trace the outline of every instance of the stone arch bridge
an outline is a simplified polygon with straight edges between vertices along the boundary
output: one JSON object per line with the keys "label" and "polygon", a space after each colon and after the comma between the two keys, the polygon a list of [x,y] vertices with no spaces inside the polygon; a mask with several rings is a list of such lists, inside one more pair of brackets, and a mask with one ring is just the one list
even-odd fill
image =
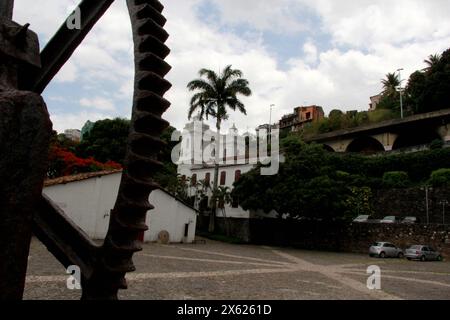
{"label": "stone arch bridge", "polygon": [[416,115],[403,119],[398,119],[362,126],[355,128],[341,130],[305,138],[305,142],[314,142],[323,144],[326,149],[333,152],[344,152],[373,153],[415,149],[419,149],[424,147],[436,140],[441,140],[446,144],[450,144],[450,109],[447,109],[425,114]]}

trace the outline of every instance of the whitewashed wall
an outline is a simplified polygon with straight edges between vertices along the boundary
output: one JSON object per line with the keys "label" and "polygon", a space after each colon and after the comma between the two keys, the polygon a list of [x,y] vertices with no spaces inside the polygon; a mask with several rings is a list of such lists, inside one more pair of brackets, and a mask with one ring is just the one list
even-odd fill
{"label": "whitewashed wall", "polygon": [[[221,172],[226,171],[226,177],[225,186],[230,188],[232,191],[235,180],[235,174],[237,170],[240,170],[242,175],[250,171],[255,167],[251,164],[243,164],[245,165],[224,166],[219,169],[219,187],[220,183]],[[193,168],[190,166],[178,166],[178,173],[187,177],[192,178],[192,174],[197,174],[197,181],[204,180],[207,173],[210,173],[210,178],[211,184],[213,184],[214,178],[214,168]],[[248,219],[251,217],[250,212],[245,210],[240,207],[236,208],[226,205],[226,217]],[[195,195],[195,189],[190,187],[189,193],[190,197]],[[218,210],[217,212],[217,216],[222,218],[222,211]]]}
{"label": "whitewashed wall", "polygon": [[[192,243],[195,239],[195,235],[197,212],[191,208],[176,200],[168,194],[159,190],[155,190],[150,196],[150,202],[156,207],[147,216],[147,224],[150,229],[145,234],[145,242],[154,242],[158,240],[158,234],[162,231],[168,231],[170,235],[170,241],[174,243]],[[186,224],[189,225],[187,238],[184,237]]]}
{"label": "whitewashed wall", "polygon": [[[110,212],[114,205],[120,184],[121,177],[121,173],[113,174],[69,183],[50,186],[44,188],[44,193],[66,212],[66,213],[73,221],[93,239],[104,239],[106,235],[109,223]],[[149,201],[156,207],[147,214],[147,224],[150,228],[145,234],[144,239],[147,241],[156,241],[158,233],[164,230],[170,232],[170,241],[176,243],[182,242],[191,243],[195,240],[195,233],[197,213],[196,211],[180,202],[173,197],[160,190],[155,190],[151,195]],[[189,233],[187,238],[184,237],[185,229],[185,224],[189,224]]]}

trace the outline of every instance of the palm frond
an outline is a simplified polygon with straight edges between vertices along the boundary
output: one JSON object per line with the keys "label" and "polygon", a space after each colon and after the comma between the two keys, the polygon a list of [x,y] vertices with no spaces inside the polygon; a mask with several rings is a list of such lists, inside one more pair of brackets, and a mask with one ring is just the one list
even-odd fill
{"label": "palm frond", "polygon": [[217,83],[219,77],[216,72],[213,71],[213,70],[202,68],[199,72],[200,77],[202,77],[206,76],[207,79],[213,84]]}
{"label": "palm frond", "polygon": [[197,79],[188,83],[187,87],[190,91],[201,90],[212,92],[216,91],[215,90],[213,86],[209,83],[205,81],[202,79]]}
{"label": "palm frond", "polygon": [[227,107],[234,111],[238,110],[246,115],[246,110],[244,104],[236,97],[239,95],[249,96],[253,93],[249,87],[249,83],[246,79],[242,79],[243,74],[242,71],[233,69],[230,64],[222,71],[220,77],[213,70],[205,69],[199,70],[200,79],[192,80],[187,86],[190,91],[199,91],[192,96],[190,103],[189,120],[195,112],[199,112],[200,118],[206,117],[207,120],[209,116],[217,119],[219,124],[223,120],[228,119]]}

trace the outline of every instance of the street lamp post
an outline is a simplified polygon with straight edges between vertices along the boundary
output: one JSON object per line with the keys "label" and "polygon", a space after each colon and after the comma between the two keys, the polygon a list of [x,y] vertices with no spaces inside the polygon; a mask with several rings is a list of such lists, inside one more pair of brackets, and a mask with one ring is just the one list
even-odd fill
{"label": "street lamp post", "polygon": [[403,99],[402,92],[403,94],[403,89],[401,83],[402,85],[401,71],[405,70],[402,68],[401,68],[396,71],[399,73],[399,81],[400,85],[397,88],[400,94],[400,101],[401,119],[405,118],[404,117],[403,106]]}
{"label": "street lamp post", "polygon": [[269,134],[268,139],[269,143],[271,143],[271,139],[272,135],[271,137],[272,129],[272,110],[274,106],[275,108],[275,104],[271,104],[270,107],[270,112],[269,129]]}
{"label": "street lamp post", "polygon": [[443,225],[445,225],[445,212],[446,206],[450,203],[446,200],[442,200],[444,201],[441,201],[441,203],[443,207]]}
{"label": "street lamp post", "polygon": [[433,189],[428,186],[426,186],[421,190],[425,190],[425,198],[426,210],[426,214],[427,224],[431,223],[430,222],[429,215],[429,191],[430,191]]}
{"label": "street lamp post", "polygon": [[270,113],[269,128],[269,132],[271,135],[272,123],[272,110],[274,106],[275,108],[275,104],[271,104],[270,107]]}

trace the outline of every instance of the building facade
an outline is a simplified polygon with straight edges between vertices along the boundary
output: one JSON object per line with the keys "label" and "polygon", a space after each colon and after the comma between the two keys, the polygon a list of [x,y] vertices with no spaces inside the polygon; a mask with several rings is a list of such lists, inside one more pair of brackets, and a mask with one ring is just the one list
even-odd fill
{"label": "building facade", "polygon": [[370,97],[371,104],[370,102],[369,106],[369,112],[375,111],[377,108],[377,107],[381,100],[381,94],[380,94]]}
{"label": "building facade", "polygon": [[[46,181],[43,192],[47,196],[61,208],[69,218],[87,234],[92,239],[101,240],[105,239],[108,229],[110,217],[110,213],[114,206],[118,192],[122,175],[122,171],[111,171],[109,172],[89,173],[59,178]],[[194,243],[198,211],[162,189],[152,191],[148,201],[156,208],[149,211],[145,220],[150,229],[143,234],[143,241],[148,242],[157,242],[160,232],[168,232],[170,243]]]}
{"label": "building facade", "polygon": [[314,106],[304,106],[298,107],[294,109],[294,113],[284,116],[280,121],[279,126],[281,130],[286,129],[290,131],[295,132],[301,131],[304,126],[310,123],[313,123],[319,121],[325,117],[325,115],[322,107],[313,105]]}
{"label": "building facade", "polygon": [[[215,160],[215,148],[209,148],[215,145],[216,133],[211,131],[209,126],[201,122],[196,119],[184,128],[180,150],[180,158],[178,162],[178,174],[185,179],[189,178],[188,197],[196,197],[199,188],[197,182],[207,182],[210,187],[208,194],[208,201],[212,195],[212,187],[214,184],[215,162],[208,161],[208,157]],[[220,165],[219,165],[218,186],[227,187],[231,190],[233,189],[233,184],[239,180],[242,175],[252,170],[257,165],[259,153],[255,150],[257,137],[248,133],[240,136],[238,130],[234,125],[226,135],[220,135],[221,145],[219,152]],[[239,204],[239,199],[235,198],[231,204],[225,205],[225,211],[218,210],[217,215],[219,217],[225,213],[227,217],[236,218],[244,218],[248,219],[252,217],[252,213],[243,209]],[[199,208],[199,203],[195,202],[195,207]],[[201,161],[193,161],[196,157]],[[250,147],[252,143],[255,148]]]}
{"label": "building facade", "polygon": [[81,141],[81,131],[77,129],[67,129],[69,130],[65,130],[64,135],[66,138],[72,141],[79,142]]}

